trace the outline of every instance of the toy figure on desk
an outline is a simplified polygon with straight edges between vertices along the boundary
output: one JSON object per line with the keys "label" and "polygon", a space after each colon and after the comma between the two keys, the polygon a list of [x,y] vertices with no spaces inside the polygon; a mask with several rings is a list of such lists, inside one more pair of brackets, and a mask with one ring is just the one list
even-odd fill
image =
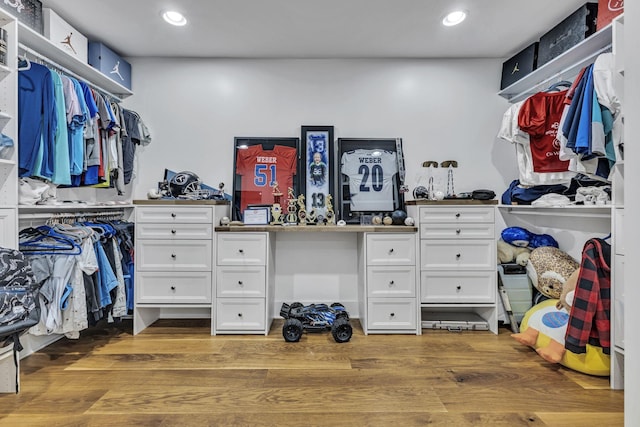
{"label": "toy figure on desk", "polygon": [[307,215],[305,203],[305,197],[303,194],[299,195],[297,199],[298,209],[297,213],[298,219],[298,224],[301,225],[307,225]]}
{"label": "toy figure on desk", "polygon": [[332,197],[329,193],[326,197],[326,224],[331,225],[335,225],[336,223],[335,216],[332,203]]}
{"label": "toy figure on desk", "polygon": [[289,224],[297,224],[297,210],[296,206],[297,204],[297,200],[294,195],[293,188],[288,188],[288,203],[286,221]]}

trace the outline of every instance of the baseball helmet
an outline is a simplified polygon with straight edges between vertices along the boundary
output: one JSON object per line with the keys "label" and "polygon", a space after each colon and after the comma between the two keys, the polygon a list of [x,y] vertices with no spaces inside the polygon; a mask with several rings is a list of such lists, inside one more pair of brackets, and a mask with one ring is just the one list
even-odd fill
{"label": "baseball helmet", "polygon": [[201,190],[201,181],[197,174],[187,171],[183,171],[175,174],[169,181],[169,191],[172,197],[177,197],[186,195]]}
{"label": "baseball helmet", "polygon": [[414,199],[428,199],[429,197],[428,189],[426,187],[422,186],[419,186],[415,188],[414,189],[413,193]]}

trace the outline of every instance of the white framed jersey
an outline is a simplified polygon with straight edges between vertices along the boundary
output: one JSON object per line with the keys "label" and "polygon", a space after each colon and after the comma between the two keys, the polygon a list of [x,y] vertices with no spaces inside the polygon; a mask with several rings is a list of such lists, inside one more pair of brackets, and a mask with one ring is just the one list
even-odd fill
{"label": "white framed jersey", "polygon": [[376,149],[357,149],[343,153],[341,160],[341,173],[347,176],[349,180],[350,204],[352,211],[392,211],[394,207],[393,179],[398,172],[397,157],[395,152]]}

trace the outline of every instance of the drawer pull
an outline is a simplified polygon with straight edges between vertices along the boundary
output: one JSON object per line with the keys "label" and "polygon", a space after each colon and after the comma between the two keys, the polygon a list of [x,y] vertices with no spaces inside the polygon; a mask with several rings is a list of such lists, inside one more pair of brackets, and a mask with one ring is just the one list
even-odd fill
{"label": "drawer pull", "polygon": [[390,286],[393,286],[395,284],[394,280],[391,280],[389,283]]}
{"label": "drawer pull", "polygon": [[243,249],[239,249],[238,251],[240,254],[244,254],[244,250]]}
{"label": "drawer pull", "polygon": [[456,234],[460,234],[461,233],[461,229],[456,229]]}
{"label": "drawer pull", "polygon": [[170,231],[172,232],[170,233],[175,235],[176,234],[176,230],[174,229],[173,229]]}
{"label": "drawer pull", "polygon": [[171,286],[170,288],[173,292],[174,290],[175,292],[176,288],[175,286]]}
{"label": "drawer pull", "polygon": [[242,313],[238,313],[238,317],[241,318],[243,317],[243,314]]}
{"label": "drawer pull", "polygon": [[462,285],[458,285],[457,287],[456,285],[456,290],[459,291],[460,291],[462,287],[460,286]]}
{"label": "drawer pull", "polygon": [[393,312],[389,314],[391,315],[390,316],[391,318],[395,317],[395,313]]}
{"label": "drawer pull", "polygon": [[392,247],[389,251],[389,254],[391,254],[395,251],[394,250]]}
{"label": "drawer pull", "polygon": [[456,218],[460,218],[461,214],[460,213],[456,213],[455,216]]}
{"label": "drawer pull", "polygon": [[174,218],[176,218],[177,214],[176,216],[176,213],[171,213],[171,217]]}
{"label": "drawer pull", "polygon": [[461,256],[461,255],[459,252],[457,255],[456,253],[456,257],[458,260]]}
{"label": "drawer pull", "polygon": [[176,259],[177,255],[176,257],[176,254],[171,254],[171,258],[174,259]]}
{"label": "drawer pull", "polygon": [[243,281],[240,281],[239,279],[238,284],[239,286],[243,286]]}

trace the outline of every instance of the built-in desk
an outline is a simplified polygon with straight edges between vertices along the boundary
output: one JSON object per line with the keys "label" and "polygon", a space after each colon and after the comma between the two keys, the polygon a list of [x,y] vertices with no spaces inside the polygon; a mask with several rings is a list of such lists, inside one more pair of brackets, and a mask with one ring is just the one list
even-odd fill
{"label": "built-in desk", "polygon": [[227,226],[215,228],[216,254],[214,289],[214,333],[267,334],[282,302],[321,303],[342,302],[353,317],[359,317],[365,333],[420,333],[418,294],[418,273],[416,267],[418,250],[416,234],[418,227],[400,226],[340,226],[310,225],[306,226]]}

